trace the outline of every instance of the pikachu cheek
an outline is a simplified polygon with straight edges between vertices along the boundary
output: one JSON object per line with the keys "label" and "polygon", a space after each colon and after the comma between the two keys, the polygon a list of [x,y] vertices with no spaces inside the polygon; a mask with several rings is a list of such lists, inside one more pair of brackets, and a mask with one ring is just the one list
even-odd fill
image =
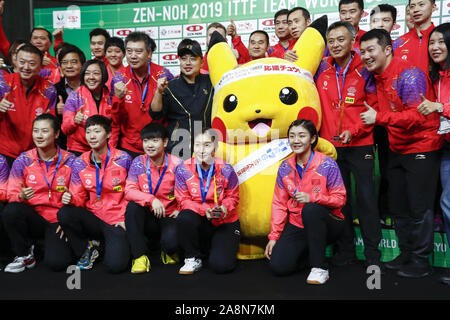
{"label": "pikachu cheek", "polygon": [[316,128],[319,128],[319,115],[316,109],[306,106],[302,108],[301,109],[297,115],[297,119],[302,119],[309,120],[313,122]]}
{"label": "pikachu cheek", "polygon": [[224,142],[226,141],[226,127],[223,121],[218,117],[214,117],[213,121],[212,122],[212,128],[216,130],[221,133],[220,134],[219,141]]}

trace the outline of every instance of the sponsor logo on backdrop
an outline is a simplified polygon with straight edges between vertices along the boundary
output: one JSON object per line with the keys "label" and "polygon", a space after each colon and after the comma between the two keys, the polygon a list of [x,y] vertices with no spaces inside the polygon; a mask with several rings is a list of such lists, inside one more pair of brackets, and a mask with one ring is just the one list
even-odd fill
{"label": "sponsor logo on backdrop", "polygon": [[139,27],[141,28],[136,28],[136,31],[139,31],[144,32],[149,35],[152,39],[158,39],[159,37],[158,27]]}
{"label": "sponsor logo on backdrop", "polygon": [[159,29],[160,39],[177,38],[182,37],[182,26],[180,25],[175,25],[171,26],[161,26]]}
{"label": "sponsor logo on backdrop", "polygon": [[127,28],[123,29],[114,29],[114,35],[117,37],[124,38],[129,34],[135,30],[134,28]]}
{"label": "sponsor logo on backdrop", "polygon": [[271,18],[267,18],[265,19],[259,19],[259,29],[268,32],[273,32],[275,31],[275,27],[274,20]]}
{"label": "sponsor logo on backdrop", "polygon": [[185,25],[183,31],[184,37],[195,37],[197,36],[206,37],[206,24],[195,24],[191,25]]}
{"label": "sponsor logo on backdrop", "polygon": [[179,39],[161,40],[160,41],[159,47],[159,52],[165,53],[166,52],[176,52],[179,44],[180,43],[182,39],[180,37]]}

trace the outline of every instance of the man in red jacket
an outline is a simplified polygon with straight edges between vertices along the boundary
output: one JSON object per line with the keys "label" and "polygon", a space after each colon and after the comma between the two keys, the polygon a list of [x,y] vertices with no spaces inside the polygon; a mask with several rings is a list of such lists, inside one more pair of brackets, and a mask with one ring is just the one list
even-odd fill
{"label": "man in red jacket", "polygon": [[276,12],[274,16],[275,33],[279,41],[276,45],[270,47],[268,52],[270,57],[284,58],[284,53],[285,55],[286,50],[291,50],[297,39],[292,39],[288,23],[288,19],[287,19],[289,11],[288,9],[283,9]]}
{"label": "man in red jacket", "polygon": [[387,268],[399,270],[397,274],[404,277],[423,277],[430,274],[429,256],[433,251],[433,211],[439,172],[439,150],[442,145],[442,138],[436,134],[439,127],[439,115],[435,114],[424,116],[418,112],[417,107],[422,101],[421,95],[427,96],[427,81],[426,74],[419,68],[413,66],[392,54],[392,43],[389,33],[383,29],[373,29],[361,37],[361,59],[368,70],[375,74],[378,102],[378,111],[366,103],[367,111],[361,113],[361,120],[368,125],[384,125],[387,129],[390,146],[387,173],[389,181],[389,206],[394,216],[394,223],[401,253],[396,259],[385,264]]}
{"label": "man in red jacket", "polygon": [[339,5],[339,13],[340,21],[348,22],[352,24],[356,31],[356,35],[355,42],[353,48],[359,54],[359,44],[361,36],[366,32],[359,28],[359,23],[363,15],[364,11],[364,4],[363,0],[340,0]]}
{"label": "man in red jacket", "polygon": [[347,191],[347,201],[342,211],[345,216],[345,231],[337,243],[338,250],[333,259],[334,265],[344,265],[356,260],[353,223],[351,191],[352,187],[350,176],[352,173],[355,178],[358,209],[357,211],[365,248],[366,265],[380,265],[381,252],[377,249],[381,238],[381,231],[375,191],[374,171],[375,169],[373,139],[373,126],[367,126],[360,120],[360,113],[366,110],[364,102],[376,104],[376,91],[375,84],[371,75],[363,65],[358,54],[352,49],[356,32],[351,23],[338,21],[329,26],[326,37],[331,56],[322,61],[319,71],[316,75],[316,83],[321,102],[323,119],[320,133],[321,137],[330,141],[336,148],[338,156],[337,160]]}
{"label": "man in red jacket", "polygon": [[111,91],[113,98],[113,105],[112,116],[115,122],[120,124],[121,130],[121,138],[119,147],[123,150],[128,152],[133,158],[143,153],[142,142],[139,136],[141,131],[145,125],[153,121],[148,112],[156,90],[158,78],[165,78],[169,81],[174,77],[169,70],[151,62],[152,53],[156,48],[155,42],[146,34],[142,32],[132,32],[125,38],[125,47],[126,57],[129,65],[124,72],[119,71],[115,74],[111,84]]}
{"label": "man in red jacket", "polygon": [[48,81],[39,76],[42,62],[42,53],[39,49],[32,45],[24,45],[17,51],[18,72],[6,75],[0,74],[0,139],[2,142],[0,145],[0,154],[4,154],[10,164],[23,152],[30,149],[33,145],[32,134],[31,136],[33,119],[43,113],[51,112],[54,115],[57,98],[55,87]]}
{"label": "man in red jacket", "polygon": [[414,28],[410,30],[410,31],[394,41],[393,47],[396,56],[398,56],[423,70],[426,73],[428,73],[429,60],[428,59],[428,43],[429,35],[434,28],[434,25],[431,20],[432,14],[437,8],[434,0],[409,0],[409,6],[410,14],[414,22]]}
{"label": "man in red jacket", "polygon": [[292,38],[290,41],[290,47],[285,53],[283,58],[289,61],[294,62],[298,59],[298,55],[295,50],[291,50],[303,32],[308,26],[311,22],[311,18],[310,14],[308,10],[302,7],[295,7],[288,11],[287,17],[288,23],[288,27]]}

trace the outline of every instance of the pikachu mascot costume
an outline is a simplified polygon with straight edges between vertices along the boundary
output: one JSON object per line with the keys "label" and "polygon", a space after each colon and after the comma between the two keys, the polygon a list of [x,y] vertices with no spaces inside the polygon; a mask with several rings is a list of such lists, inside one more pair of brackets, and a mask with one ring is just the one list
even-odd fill
{"label": "pikachu mascot costume", "polygon": [[[303,33],[293,48],[299,56],[298,62],[293,63],[277,58],[266,58],[255,60],[239,66],[230,47],[218,33],[213,33],[207,57],[210,73],[210,77],[215,89],[212,112],[212,127],[219,133],[220,141],[216,156],[221,157],[233,166],[239,178],[240,187],[240,201],[238,209],[242,233],[238,259],[258,259],[264,257],[264,249],[267,243],[267,236],[270,231],[271,205],[277,172],[280,163],[292,153],[287,138],[287,129],[294,119],[311,119],[319,131],[322,119],[320,102],[313,78],[322,58],[325,47],[325,33],[327,26],[327,17],[323,16],[311,24]],[[331,143],[320,138],[316,150],[336,158],[336,151]]]}

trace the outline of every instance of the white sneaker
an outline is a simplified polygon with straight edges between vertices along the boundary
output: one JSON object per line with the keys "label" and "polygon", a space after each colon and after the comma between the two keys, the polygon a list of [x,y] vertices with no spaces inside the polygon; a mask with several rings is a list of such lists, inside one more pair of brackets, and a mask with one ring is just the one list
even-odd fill
{"label": "white sneaker", "polygon": [[22,256],[20,257],[16,256],[13,261],[13,262],[10,263],[5,267],[4,272],[13,273],[18,273],[22,272],[26,269],[30,269],[34,267],[36,263],[36,261],[34,257],[34,245],[32,245],[30,249],[30,253],[26,256]]}
{"label": "white sneaker", "polygon": [[188,258],[184,260],[184,264],[185,263],[181,269],[180,267],[179,274],[192,274],[197,271],[202,267],[202,260],[198,258]]}
{"label": "white sneaker", "polygon": [[324,284],[329,278],[329,274],[328,270],[326,270],[319,268],[312,268],[310,273],[306,281],[309,284]]}

